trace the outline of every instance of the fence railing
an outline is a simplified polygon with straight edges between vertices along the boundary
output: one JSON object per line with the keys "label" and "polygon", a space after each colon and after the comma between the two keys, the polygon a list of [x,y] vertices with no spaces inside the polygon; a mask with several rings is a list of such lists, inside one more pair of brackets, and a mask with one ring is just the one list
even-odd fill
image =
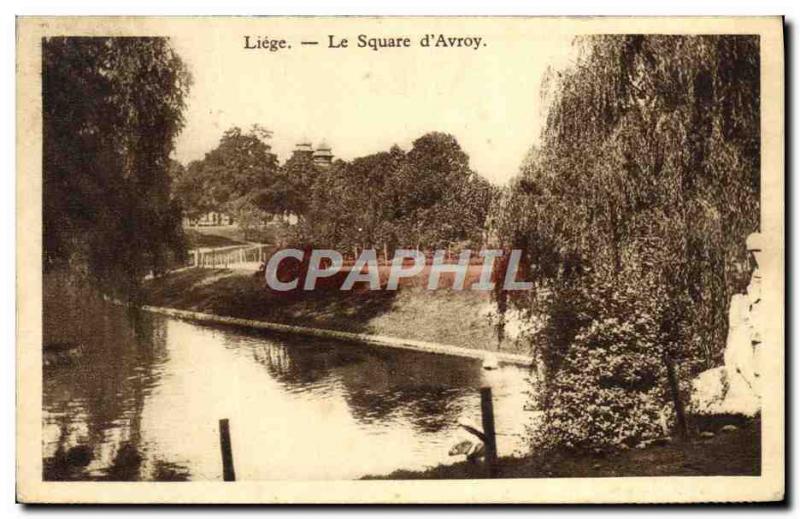
{"label": "fence railing", "polygon": [[236,245],[234,246],[210,249],[196,249],[191,251],[189,259],[191,266],[203,268],[228,268],[246,265],[258,264],[264,260],[266,256],[267,245],[250,245],[240,246]]}

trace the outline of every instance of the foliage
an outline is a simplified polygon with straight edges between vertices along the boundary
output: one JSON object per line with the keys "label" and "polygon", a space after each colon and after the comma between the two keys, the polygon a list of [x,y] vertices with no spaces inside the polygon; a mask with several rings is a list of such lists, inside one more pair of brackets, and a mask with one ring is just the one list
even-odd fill
{"label": "foliage", "polygon": [[312,206],[313,200],[309,195],[313,194],[313,188],[323,170],[315,165],[310,154],[293,154],[280,169],[277,181],[273,188],[269,205],[275,213],[286,215],[292,214],[301,219],[305,219]]}
{"label": "foliage", "polygon": [[[217,147],[199,161],[194,161],[182,172],[178,170],[175,192],[188,217],[196,217],[210,211],[222,211],[233,215],[246,232],[253,236],[276,231],[282,241],[338,248],[343,251],[366,247],[394,249],[400,247],[445,247],[451,244],[476,245],[482,243],[484,223],[496,189],[469,168],[469,159],[452,135],[433,132],[416,139],[409,153],[394,145],[390,150],[356,158],[349,162],[337,160],[328,167],[314,164],[311,154],[295,153],[280,167],[263,137],[270,134],[257,126],[246,134],[236,127],[226,131]],[[284,223],[291,219],[298,222],[290,231]]]}
{"label": "foliage", "polygon": [[656,345],[648,341],[646,335],[636,328],[640,323],[632,324],[611,318],[595,322],[578,335],[563,362],[563,368],[550,387],[550,400],[541,417],[541,426],[534,431],[536,445],[544,448],[562,446],[578,450],[601,451],[633,446],[662,437],[664,433],[659,422],[665,410],[666,394],[662,385],[654,383],[662,379],[663,365],[658,357],[653,355]]}
{"label": "foliage", "polygon": [[488,182],[470,169],[468,157],[451,135],[434,132],[418,138],[407,153],[395,145],[388,151],[357,158],[350,162],[337,161],[331,168],[319,170],[310,190],[311,195],[301,231],[307,241],[346,249],[352,247],[380,247],[384,244],[390,249],[401,247],[440,247],[459,242],[478,244],[482,243],[484,224],[495,190]]}
{"label": "foliage", "polygon": [[217,147],[206,154],[202,160],[190,162],[186,173],[176,185],[176,192],[181,200],[187,216],[194,217],[209,211],[221,211],[236,215],[241,211],[250,212],[253,208],[264,209],[269,207],[270,187],[274,181],[277,170],[277,160],[270,147],[265,141],[272,133],[255,124],[247,133],[236,126],[224,132]]}
{"label": "foliage", "polygon": [[[578,397],[609,399],[612,393],[591,393],[603,373],[585,362],[591,358],[589,345],[612,330],[639,326],[640,310],[610,314],[593,305],[572,305],[575,289],[583,292],[585,299],[599,301],[613,296],[601,287],[627,287],[625,299],[660,302],[645,325],[658,348],[643,355],[657,359],[665,349],[678,361],[697,370],[720,361],[727,331],[727,303],[748,273],[745,237],[759,227],[759,65],[757,36],[630,36],[591,36],[578,39],[579,57],[572,69],[551,75],[546,85],[551,105],[540,146],[532,148],[518,178],[514,181],[495,220],[500,238],[508,244],[525,249],[530,267],[529,277],[537,280],[539,290],[532,301],[523,294],[512,295],[512,304],[525,307],[540,306],[558,326],[547,327],[551,335],[542,342],[543,358],[550,359],[545,393],[558,395],[562,379],[571,381]],[[603,364],[614,365],[616,356],[640,355],[637,335],[617,337],[618,347],[601,349]],[[606,411],[590,407],[589,418],[576,400],[560,419],[579,427],[601,419]],[[611,433],[634,425],[626,417],[614,415],[616,426],[595,431],[597,445],[603,448],[620,439]],[[653,413],[639,413],[636,430],[649,430]],[[618,393],[618,398],[639,398],[629,388]],[[567,435],[551,440],[574,444],[577,438]]]}
{"label": "foliage", "polygon": [[180,207],[170,195],[170,155],[175,137],[182,128],[184,102],[190,83],[188,72],[166,38],[49,37],[43,40],[43,246],[45,270],[67,268],[88,274],[106,290],[129,294],[135,292],[142,275],[149,270],[160,271],[171,258],[183,255]]}
{"label": "foliage", "polygon": [[573,449],[599,451],[632,446],[662,437],[671,424],[666,402],[671,401],[666,375],[666,357],[671,358],[685,337],[673,337],[660,325],[677,304],[670,301],[654,276],[644,273],[636,278],[613,279],[589,276],[550,293],[545,305],[548,316],[545,327],[533,338],[539,346],[539,386],[533,395],[543,412],[539,425],[533,432],[535,442],[541,447],[565,446]]}

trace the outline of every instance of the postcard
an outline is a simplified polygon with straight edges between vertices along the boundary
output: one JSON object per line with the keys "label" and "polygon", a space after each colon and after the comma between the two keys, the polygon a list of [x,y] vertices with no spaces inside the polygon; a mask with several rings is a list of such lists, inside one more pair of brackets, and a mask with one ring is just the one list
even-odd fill
{"label": "postcard", "polygon": [[17,24],[17,500],[26,503],[495,503],[676,503],[781,501],[784,497],[784,21],[779,17],[550,18],[508,17],[18,17]]}

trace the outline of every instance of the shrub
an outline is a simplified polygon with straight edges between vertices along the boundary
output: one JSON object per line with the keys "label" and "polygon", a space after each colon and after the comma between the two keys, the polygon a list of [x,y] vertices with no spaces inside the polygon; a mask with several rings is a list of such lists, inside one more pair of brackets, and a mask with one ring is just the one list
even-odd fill
{"label": "shrub", "polygon": [[665,354],[674,355],[674,349],[666,346],[662,323],[670,302],[656,284],[645,276],[630,276],[616,281],[592,279],[589,283],[562,287],[554,292],[547,306],[548,322],[536,339],[539,344],[539,383],[534,397],[537,405],[542,411],[532,431],[534,445],[538,448],[564,447],[584,451],[608,451],[632,446],[661,437],[672,426],[674,411],[666,375]]}
{"label": "shrub", "polygon": [[550,380],[548,390],[548,404],[544,409],[539,428],[534,431],[534,440],[537,446],[546,448],[560,446],[581,450],[604,451],[633,446],[643,441],[649,441],[664,435],[663,424],[671,413],[665,388],[665,369],[660,350],[648,328],[651,323],[642,315],[622,322],[616,318],[597,320],[576,336],[559,369]]}

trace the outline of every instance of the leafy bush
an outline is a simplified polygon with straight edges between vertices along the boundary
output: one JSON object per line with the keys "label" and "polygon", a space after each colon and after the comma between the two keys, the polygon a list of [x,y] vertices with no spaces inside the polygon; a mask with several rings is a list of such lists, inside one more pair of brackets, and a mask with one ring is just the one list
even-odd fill
{"label": "leafy bush", "polygon": [[[533,442],[537,448],[563,447],[586,451],[606,451],[633,446],[662,437],[671,430],[675,416],[666,369],[666,357],[674,358],[680,350],[669,339],[671,334],[664,324],[669,319],[675,301],[667,297],[663,286],[646,270],[619,277],[587,276],[555,288],[545,303],[547,322],[537,337],[540,382],[534,395],[536,405],[542,412],[532,430]],[[682,336],[671,335],[674,340],[683,341]]]}
{"label": "leafy bush", "polygon": [[560,446],[582,450],[602,451],[631,446],[664,436],[664,425],[671,414],[665,389],[665,370],[658,346],[648,328],[647,318],[640,317],[626,322],[611,318],[595,321],[577,336],[548,387],[548,404],[541,417],[542,422],[534,432],[534,440],[537,446],[546,448]]}

